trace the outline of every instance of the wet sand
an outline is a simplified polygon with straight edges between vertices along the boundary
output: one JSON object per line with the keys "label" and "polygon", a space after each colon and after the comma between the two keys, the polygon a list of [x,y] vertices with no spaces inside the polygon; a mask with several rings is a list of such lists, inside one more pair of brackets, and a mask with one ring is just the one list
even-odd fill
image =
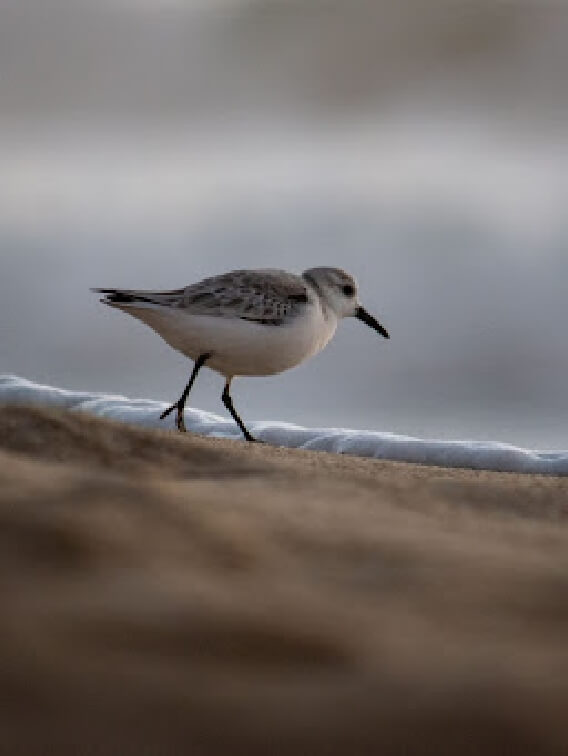
{"label": "wet sand", "polygon": [[42,409],[0,408],[0,741],[2,753],[111,754],[556,754],[568,753],[568,479],[431,468],[138,429],[76,414]]}

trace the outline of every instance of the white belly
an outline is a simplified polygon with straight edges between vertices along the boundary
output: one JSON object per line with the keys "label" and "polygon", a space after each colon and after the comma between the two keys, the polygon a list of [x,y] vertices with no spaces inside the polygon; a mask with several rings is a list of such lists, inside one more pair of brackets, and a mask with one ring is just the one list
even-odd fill
{"label": "white belly", "polygon": [[180,309],[123,307],[123,309],[152,327],[171,346],[194,361],[203,353],[212,353],[206,365],[228,378],[239,375],[269,375],[278,373],[295,366],[321,350],[333,336],[338,321],[331,313],[326,319],[319,306],[312,305],[302,314],[281,325],[264,325],[245,320],[189,314]]}

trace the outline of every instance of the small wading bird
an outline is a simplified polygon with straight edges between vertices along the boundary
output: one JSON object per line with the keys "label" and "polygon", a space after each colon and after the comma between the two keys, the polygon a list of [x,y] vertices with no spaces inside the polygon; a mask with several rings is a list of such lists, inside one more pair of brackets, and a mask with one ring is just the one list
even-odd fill
{"label": "small wading bird", "polygon": [[307,270],[300,276],[280,270],[265,269],[232,271],[173,291],[151,291],[116,289],[92,289],[106,296],[100,301],[112,307],[120,309],[150,326],[171,346],[194,361],[193,371],[179,400],[161,414],[161,420],[176,409],[176,423],[179,431],[185,431],[183,412],[187,398],[200,368],[205,365],[223,375],[226,381],[222,395],[222,401],[248,441],[256,440],[249,432],[234,407],[230,393],[231,380],[236,376],[262,376],[276,374],[297,365],[324,348],[334,334],[339,320],[345,317],[356,317],[387,339],[390,335],[359,303],[356,284],[352,276],[338,268],[318,267]]}

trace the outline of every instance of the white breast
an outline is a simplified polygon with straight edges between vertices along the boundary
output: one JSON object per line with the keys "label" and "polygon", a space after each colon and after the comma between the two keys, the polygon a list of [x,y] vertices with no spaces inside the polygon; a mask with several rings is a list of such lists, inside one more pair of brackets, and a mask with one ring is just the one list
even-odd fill
{"label": "white breast", "polygon": [[281,325],[268,325],[235,318],[229,318],[190,314],[182,309],[156,308],[135,309],[129,306],[128,312],[153,328],[171,346],[193,360],[201,354],[208,352],[212,354],[206,365],[227,377],[241,375],[258,376],[275,374],[295,366],[321,350],[331,339],[337,326],[337,320],[333,313],[324,313],[317,302],[308,304],[303,312]]}

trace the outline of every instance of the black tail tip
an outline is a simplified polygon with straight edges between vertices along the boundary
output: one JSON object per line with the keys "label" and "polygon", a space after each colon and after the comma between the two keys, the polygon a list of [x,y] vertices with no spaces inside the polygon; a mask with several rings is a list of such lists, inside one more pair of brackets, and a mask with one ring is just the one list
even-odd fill
{"label": "black tail tip", "polygon": [[138,298],[131,295],[120,292],[108,293],[105,300],[112,303],[131,303],[137,301]]}
{"label": "black tail tip", "polygon": [[106,295],[100,302],[111,303],[131,303],[137,301],[138,298],[130,294],[114,289],[93,288],[91,291]]}

